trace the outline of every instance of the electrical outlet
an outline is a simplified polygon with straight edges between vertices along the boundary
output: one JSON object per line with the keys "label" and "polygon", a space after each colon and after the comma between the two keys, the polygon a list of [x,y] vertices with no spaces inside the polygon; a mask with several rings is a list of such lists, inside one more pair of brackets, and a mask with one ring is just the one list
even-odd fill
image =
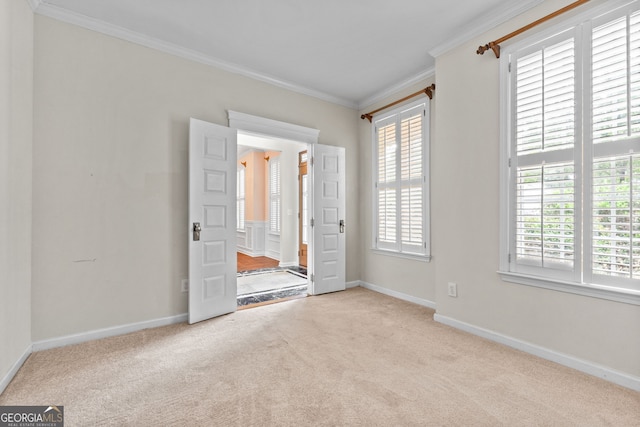
{"label": "electrical outlet", "polygon": [[448,296],[453,297],[457,297],[457,284],[452,282],[449,282],[448,285]]}
{"label": "electrical outlet", "polygon": [[183,293],[187,293],[189,290],[189,283],[188,279],[183,279],[181,282],[181,292]]}

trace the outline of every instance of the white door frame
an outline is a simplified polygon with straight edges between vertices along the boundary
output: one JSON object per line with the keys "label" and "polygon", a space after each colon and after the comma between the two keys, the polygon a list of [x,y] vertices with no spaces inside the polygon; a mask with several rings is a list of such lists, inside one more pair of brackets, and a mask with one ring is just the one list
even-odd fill
{"label": "white door frame", "polygon": [[[229,110],[228,111],[229,128],[234,128],[242,132],[292,141],[307,144],[309,153],[313,152],[311,146],[317,144],[319,140],[319,130],[270,119]],[[315,267],[312,262],[314,246],[313,237],[313,233],[309,232],[308,272],[313,272]],[[314,295],[314,284],[310,279],[312,275],[308,274],[308,293]],[[311,179],[309,188],[313,191],[313,183]],[[314,196],[312,192],[310,198],[312,205]],[[313,205],[308,208],[312,211]]]}

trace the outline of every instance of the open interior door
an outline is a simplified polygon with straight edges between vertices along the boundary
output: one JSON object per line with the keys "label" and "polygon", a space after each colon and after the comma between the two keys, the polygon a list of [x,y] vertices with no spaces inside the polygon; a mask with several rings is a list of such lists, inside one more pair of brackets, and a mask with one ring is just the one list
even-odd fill
{"label": "open interior door", "polygon": [[313,183],[312,248],[311,252],[312,258],[312,295],[345,290],[346,286],[346,264],[345,215],[346,208],[345,191],[345,149],[341,147],[328,146],[314,143],[312,165]]}
{"label": "open interior door", "polygon": [[236,184],[237,130],[191,118],[190,123],[189,146],[189,324],[236,311],[237,305],[236,210]]}

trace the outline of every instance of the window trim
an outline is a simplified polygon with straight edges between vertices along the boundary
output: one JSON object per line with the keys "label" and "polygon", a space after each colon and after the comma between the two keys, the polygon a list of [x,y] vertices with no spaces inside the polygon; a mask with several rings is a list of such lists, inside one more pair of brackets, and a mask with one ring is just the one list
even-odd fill
{"label": "window trim", "polygon": [[[549,28],[511,45],[504,49],[500,59],[499,73],[500,83],[500,151],[499,184],[500,204],[499,219],[500,223],[499,234],[499,264],[497,273],[503,281],[513,283],[619,302],[640,306],[640,290],[621,288],[599,284],[585,283],[510,271],[509,253],[512,245],[511,238],[513,213],[510,204],[515,197],[514,190],[511,186],[512,174],[510,163],[512,122],[511,121],[512,112],[509,67],[510,55],[563,33],[574,30],[576,26],[587,23],[587,21],[601,22],[600,18],[630,7],[636,0],[618,0],[594,7]],[[590,97],[588,88],[589,74],[584,74],[579,90],[577,102],[584,102],[583,97]],[[589,36],[580,34],[576,38],[578,45],[577,54],[581,61],[584,46],[590,46]],[[580,260],[576,260],[576,266],[582,269],[584,257]],[[585,187],[590,184],[590,179],[582,180]],[[591,28],[590,23],[583,28]]]}
{"label": "window trim", "polygon": [[[373,120],[371,125],[372,151],[372,172],[371,176],[372,206],[371,251],[376,254],[426,262],[430,262],[431,258],[430,237],[430,154],[431,120],[430,98],[421,98],[385,112]],[[377,243],[378,215],[378,202],[376,185],[378,177],[378,161],[376,132],[375,128],[377,123],[392,116],[400,114],[404,111],[414,108],[424,103],[425,113],[423,120],[423,172],[424,179],[422,187],[423,191],[423,221],[425,253],[421,254],[413,252],[403,252],[401,243],[398,243],[398,248],[380,247]]]}

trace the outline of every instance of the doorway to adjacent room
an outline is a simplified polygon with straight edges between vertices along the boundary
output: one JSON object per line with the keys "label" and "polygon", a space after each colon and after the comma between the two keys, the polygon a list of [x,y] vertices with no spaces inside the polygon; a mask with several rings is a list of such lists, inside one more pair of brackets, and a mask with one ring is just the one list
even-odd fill
{"label": "doorway to adjacent room", "polygon": [[306,233],[305,221],[308,221],[308,192],[301,189],[306,184],[306,175],[303,182],[301,178],[301,160],[304,160],[304,170],[306,174],[306,144],[247,135],[239,135],[238,141],[237,208],[237,275],[237,299],[239,309],[307,296],[306,242],[302,229]]}

